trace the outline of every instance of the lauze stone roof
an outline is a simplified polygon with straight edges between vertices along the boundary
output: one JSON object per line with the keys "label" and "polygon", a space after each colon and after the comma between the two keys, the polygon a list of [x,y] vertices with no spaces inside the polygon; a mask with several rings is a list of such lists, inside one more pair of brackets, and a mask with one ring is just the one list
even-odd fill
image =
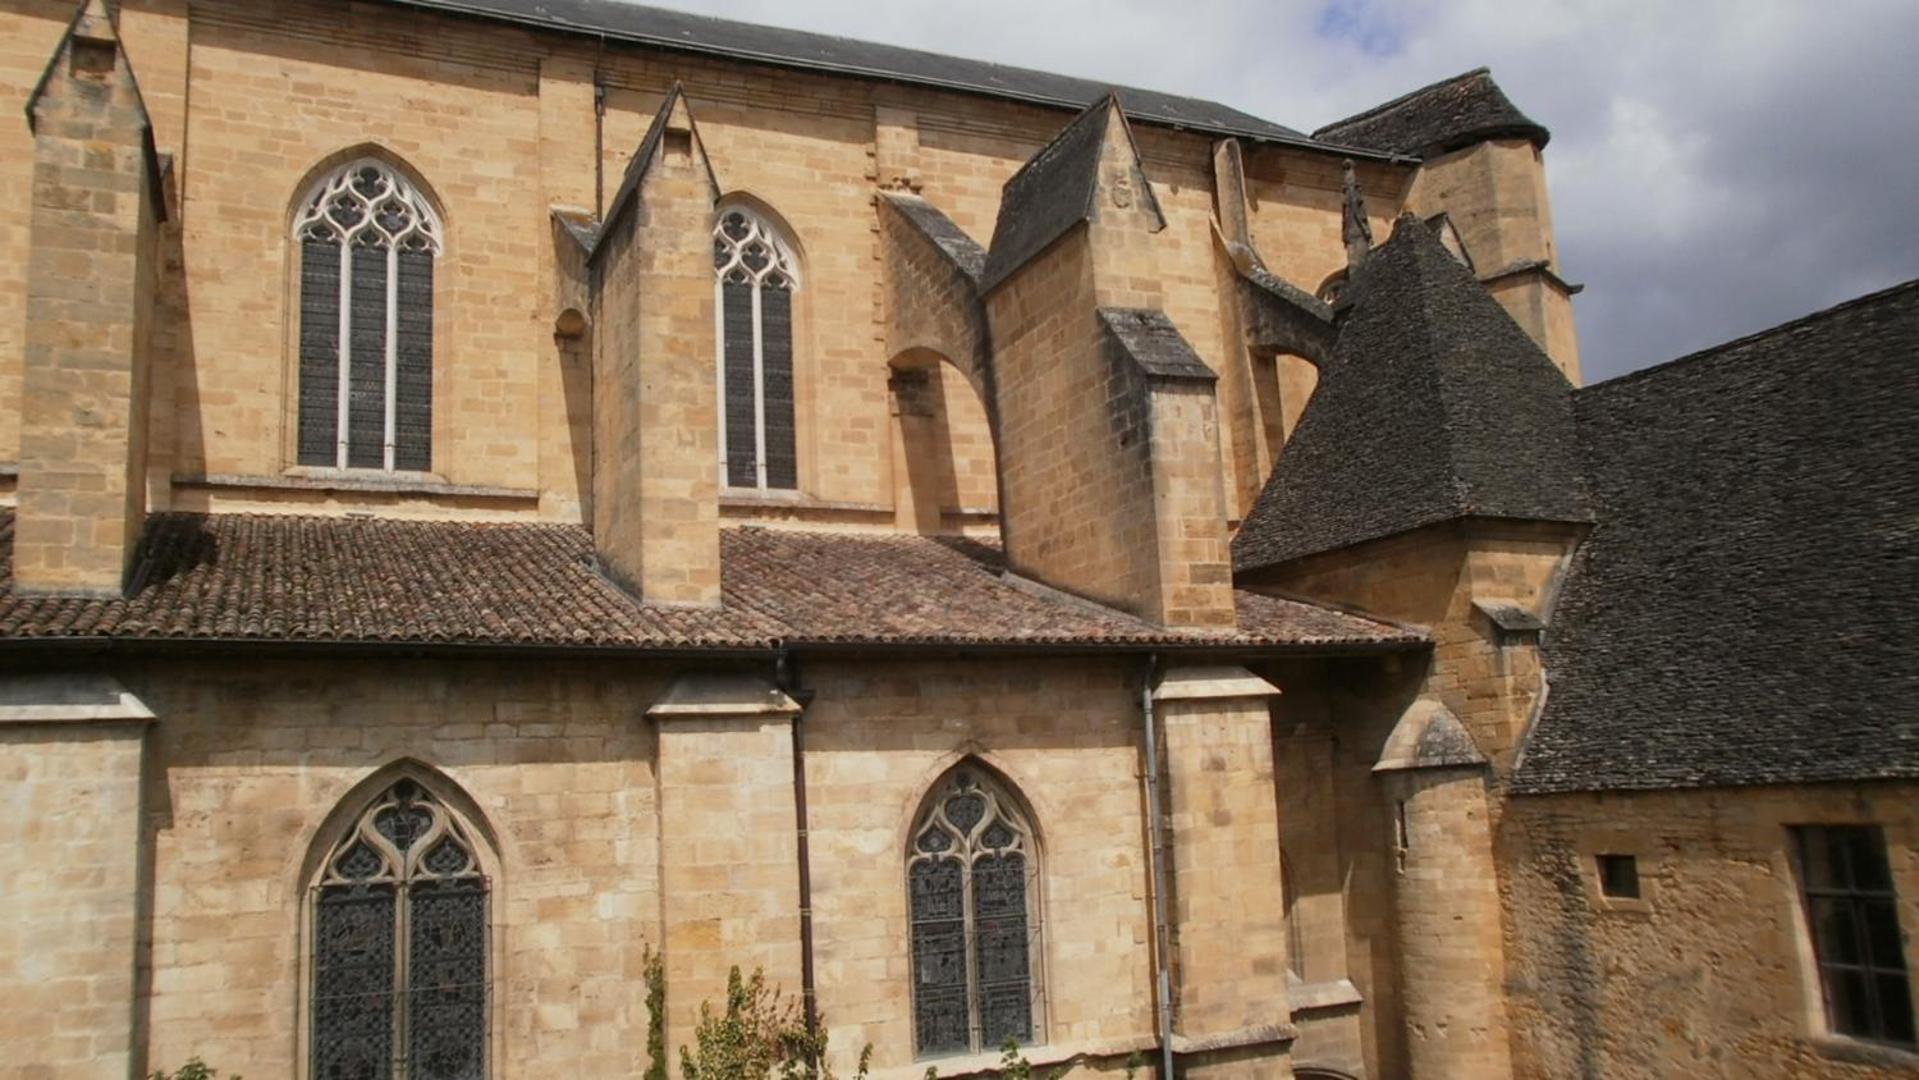
{"label": "lauze stone roof", "polygon": [[1919,282],[1912,282],[1740,341],[1578,392],[1574,406],[1599,522],[1575,556],[1543,644],[1550,694],[1519,762],[1518,789],[1536,792],[1830,781],[1919,777],[1919,335]]}
{"label": "lauze stone roof", "polygon": [[798,532],[745,527],[722,530],[723,607],[701,609],[644,604],[599,572],[589,532],[577,526],[251,515],[157,514],[149,519],[126,600],[20,597],[11,590],[12,511],[0,511],[0,640],[42,642],[306,643],[649,650],[759,650],[798,645],[924,645],[1141,649],[1185,646],[1265,649],[1415,647],[1427,639],[1417,631],[1296,601],[1240,593],[1238,632],[1169,631],[1120,613],[1005,576],[996,547],[961,539]]}
{"label": "lauze stone roof", "polygon": [[1479,68],[1420,89],[1315,131],[1314,139],[1381,152],[1426,157],[1442,154],[1478,142],[1501,138],[1522,138],[1542,148],[1550,138],[1548,130],[1520,112],[1493,80],[1488,69]]}
{"label": "lauze stone roof", "polygon": [[1405,215],[1386,244],[1371,253],[1346,289],[1351,306],[1319,384],[1232,547],[1236,571],[1248,572],[1449,520],[1478,517],[1579,522],[1589,520],[1572,428],[1570,383],[1425,225]]}

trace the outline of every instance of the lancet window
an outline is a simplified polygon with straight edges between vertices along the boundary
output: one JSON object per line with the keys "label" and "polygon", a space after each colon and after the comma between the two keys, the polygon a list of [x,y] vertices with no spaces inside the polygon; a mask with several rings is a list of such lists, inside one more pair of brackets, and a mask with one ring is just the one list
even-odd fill
{"label": "lancet window", "polygon": [[489,886],[469,837],[438,800],[412,779],[400,779],[371,804],[328,855],[312,903],[311,1076],[317,1080],[483,1080],[487,1073],[487,951]]}
{"label": "lancet window", "polygon": [[1012,1039],[1025,1045],[1036,1040],[1037,855],[1033,832],[1011,798],[981,767],[964,763],[942,779],[914,827],[907,865],[911,924],[916,1050],[921,1057],[991,1050]]}
{"label": "lancet window", "polygon": [[431,468],[434,269],[441,246],[441,226],[429,203],[409,181],[384,162],[365,158],[339,168],[317,183],[302,202],[293,227],[299,254],[299,357],[297,459],[300,465],[390,471],[425,471]]}
{"label": "lancet window", "polygon": [[799,286],[798,261],[791,245],[771,222],[743,205],[722,206],[713,234],[719,367],[721,467],[724,485],[737,488],[792,489],[797,487],[794,387],[794,296]]}

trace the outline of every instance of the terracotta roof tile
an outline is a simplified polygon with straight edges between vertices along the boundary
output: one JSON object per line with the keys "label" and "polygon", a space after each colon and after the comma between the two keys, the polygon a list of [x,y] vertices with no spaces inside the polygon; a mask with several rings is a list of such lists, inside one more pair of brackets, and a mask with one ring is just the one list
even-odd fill
{"label": "terracotta roof tile", "polygon": [[678,649],[769,649],[785,644],[947,644],[959,646],[1217,646],[1235,648],[1415,645],[1427,640],[1416,631],[1295,601],[1240,594],[1241,630],[1231,634],[1173,632],[1106,608],[1006,577],[997,547],[967,540],[799,532],[742,527],[723,532],[723,606],[714,610],[644,604],[599,572],[589,532],[562,524],[495,524],[285,516],[158,514],[150,518],[127,599],[20,598],[11,591],[12,511],[0,511],[0,639],[98,639]]}

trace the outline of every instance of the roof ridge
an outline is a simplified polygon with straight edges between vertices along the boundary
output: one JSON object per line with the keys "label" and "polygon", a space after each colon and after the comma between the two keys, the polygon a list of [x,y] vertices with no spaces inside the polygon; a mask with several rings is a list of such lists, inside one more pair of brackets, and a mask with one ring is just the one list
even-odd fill
{"label": "roof ridge", "polygon": [[1323,132],[1378,116],[1410,102],[1414,99],[1429,92],[1478,77],[1490,77],[1490,66],[1481,65],[1465,72],[1439,80],[1409,91],[1387,101],[1317,128],[1310,134],[1317,140]]}
{"label": "roof ridge", "polygon": [[1575,395],[1583,395],[1637,381],[1689,362],[1707,359],[1776,335],[1788,333],[1841,315],[1858,308],[1872,306],[1902,292],[1919,290],[1919,278],[1912,278],[1857,297],[1852,298],[1763,329],[1642,368],[1575,389]]}

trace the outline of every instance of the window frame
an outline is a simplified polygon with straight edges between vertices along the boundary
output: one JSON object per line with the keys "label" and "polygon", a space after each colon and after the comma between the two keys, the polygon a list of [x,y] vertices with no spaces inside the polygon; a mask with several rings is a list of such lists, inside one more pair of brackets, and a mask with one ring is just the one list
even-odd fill
{"label": "window frame", "polygon": [[998,1054],[1001,1046],[985,1044],[981,1014],[972,865],[987,849],[977,849],[963,858],[961,882],[963,939],[966,973],[967,1048],[954,1050],[922,1051],[919,1034],[919,958],[915,943],[912,867],[928,855],[917,847],[919,837],[933,825],[942,804],[959,791],[958,782],[968,774],[989,799],[988,812],[972,832],[982,834],[996,816],[1018,834],[1020,845],[1000,850],[1019,851],[1026,859],[1025,882],[1029,1038],[1019,1044],[1026,1050],[1048,1045],[1044,895],[1044,851],[1034,812],[1021,791],[996,769],[973,757],[944,769],[926,791],[910,818],[903,845],[902,875],[909,995],[906,1021],[912,1062],[935,1062]]}
{"label": "window frame", "polygon": [[[712,235],[715,250],[714,283],[715,363],[717,394],[717,457],[722,491],[760,494],[798,491],[802,490],[800,436],[801,299],[806,281],[798,245],[788,227],[775,215],[742,196],[728,196],[716,205]],[[754,392],[754,482],[750,485],[734,484],[729,467],[729,427],[727,414],[726,287],[729,274],[741,273],[751,287],[752,365]],[[763,295],[767,278],[776,276],[784,278],[789,299],[787,364],[789,381],[788,407],[792,416],[793,484],[789,487],[768,485],[766,390],[766,329]],[[743,254],[755,241],[765,244],[772,257],[757,269],[745,263]],[[745,235],[735,238],[723,232],[731,215],[743,216],[749,226]],[[722,262],[722,246],[731,249]]]}
{"label": "window frame", "polygon": [[[499,839],[479,807],[459,785],[434,768],[410,757],[394,760],[362,779],[336,801],[304,847],[294,891],[298,899],[298,973],[295,997],[296,1056],[292,1073],[296,1080],[319,1080],[314,1072],[315,942],[320,889],[334,856],[353,839],[360,823],[377,810],[399,781],[412,781],[425,798],[434,802],[465,841],[485,890],[483,1077],[498,1077],[506,1060],[507,1004],[501,983],[505,954],[505,914],[509,898],[504,883]],[[397,909],[395,926],[396,968],[404,951]],[[404,1006],[396,985],[395,1012]],[[392,1080],[401,1080],[403,1074],[396,1069]]]}
{"label": "window frame", "polygon": [[[1905,980],[1909,1025],[1919,1029],[1919,1008],[1915,1008],[1914,981],[1904,953],[1905,929],[1899,922],[1900,899],[1884,826],[1870,822],[1820,822],[1788,826],[1790,855],[1797,884],[1797,918],[1804,940],[1811,997],[1817,1002],[1816,1016],[1825,1037],[1891,1048],[1910,1053],[1919,1049],[1919,1037],[1905,1040],[1891,1037],[1878,982],[1881,976],[1900,976]],[[1831,846],[1829,835],[1840,832],[1860,833],[1878,852],[1887,872],[1885,889],[1864,888],[1852,880],[1838,884],[1814,884],[1810,851],[1815,838]],[[1815,902],[1844,903],[1851,909],[1858,963],[1826,958],[1815,918]],[[1867,1032],[1842,1029],[1828,986],[1828,969],[1859,973],[1870,1021]],[[1898,966],[1889,968],[1878,963],[1863,910],[1874,903],[1890,907],[1897,946],[1891,956]],[[1849,866],[1845,877],[1856,878]]]}
{"label": "window frame", "polygon": [[[364,146],[314,168],[292,205],[288,231],[288,285],[286,301],[290,384],[287,458],[293,471],[365,476],[432,477],[438,459],[434,403],[440,398],[441,309],[448,249],[446,221],[431,190],[407,166]],[[335,375],[334,448],[332,460],[324,464],[301,461],[301,378],[305,364],[301,342],[305,317],[303,300],[306,230],[325,218],[325,200],[356,172],[369,167],[379,171],[392,188],[386,196],[400,199],[417,217],[403,229],[387,234],[383,334],[383,401],[381,465],[351,465],[350,408],[353,238],[374,228],[371,214],[341,238]],[[397,467],[398,444],[400,259],[404,241],[415,236],[423,238],[432,261],[431,306],[426,322],[430,336],[426,390],[429,416],[424,469]]]}

